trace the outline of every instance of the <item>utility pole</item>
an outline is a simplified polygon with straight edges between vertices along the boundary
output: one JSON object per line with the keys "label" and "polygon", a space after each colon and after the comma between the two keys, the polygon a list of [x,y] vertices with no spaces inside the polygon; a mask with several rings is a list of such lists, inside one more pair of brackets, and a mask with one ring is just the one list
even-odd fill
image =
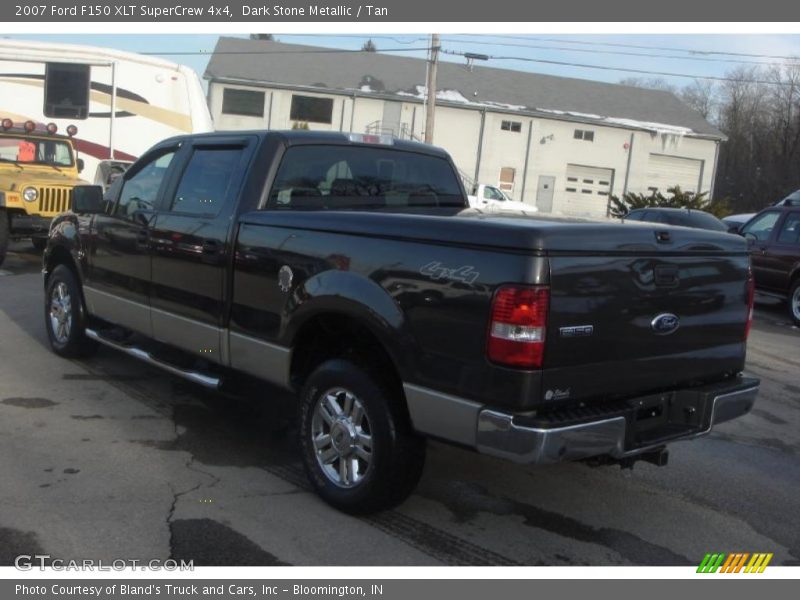
{"label": "utility pole", "polygon": [[431,34],[431,46],[427,80],[426,85],[426,117],[424,141],[429,144],[433,144],[433,140],[435,117],[436,94],[437,88],[437,73],[438,59],[440,47],[439,34]]}

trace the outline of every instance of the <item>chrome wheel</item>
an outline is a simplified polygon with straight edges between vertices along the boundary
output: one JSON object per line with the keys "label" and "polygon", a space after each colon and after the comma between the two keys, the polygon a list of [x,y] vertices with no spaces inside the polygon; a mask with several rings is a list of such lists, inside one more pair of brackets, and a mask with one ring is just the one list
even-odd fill
{"label": "chrome wheel", "polygon": [[64,344],[68,342],[72,326],[72,303],[68,288],[65,282],[59,281],[53,288],[51,292],[49,317],[50,315],[50,325],[53,336],[57,343]]}
{"label": "chrome wheel", "polygon": [[800,285],[794,288],[794,292],[790,300],[791,308],[793,316],[796,321],[800,321]]}
{"label": "chrome wheel", "polygon": [[344,388],[333,388],[320,395],[314,408],[311,426],[311,435],[317,461],[322,471],[330,481],[340,487],[351,488],[359,484],[364,478],[370,467],[372,456],[372,438],[370,424],[362,404],[354,394]]}

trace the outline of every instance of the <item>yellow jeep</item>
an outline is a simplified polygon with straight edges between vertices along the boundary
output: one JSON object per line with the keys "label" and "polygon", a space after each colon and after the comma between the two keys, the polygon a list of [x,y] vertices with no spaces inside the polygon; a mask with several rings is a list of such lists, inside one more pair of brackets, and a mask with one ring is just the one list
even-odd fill
{"label": "yellow jeep", "polygon": [[56,125],[51,123],[43,128],[28,120],[20,127],[8,118],[2,120],[0,131],[0,266],[5,258],[9,240],[30,237],[35,247],[41,250],[45,246],[50,222],[54,216],[71,208],[73,186],[87,183],[78,177],[84,162],[78,157],[72,138],[78,130],[71,124],[67,129],[68,136],[58,134]]}

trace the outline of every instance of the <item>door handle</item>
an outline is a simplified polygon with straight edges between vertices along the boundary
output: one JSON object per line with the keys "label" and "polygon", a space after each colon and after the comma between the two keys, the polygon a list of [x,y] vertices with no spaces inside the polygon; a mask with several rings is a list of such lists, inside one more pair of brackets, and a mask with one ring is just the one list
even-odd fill
{"label": "door handle", "polygon": [[218,240],[211,239],[203,240],[202,247],[202,251],[204,255],[216,255],[220,253],[222,245]]}

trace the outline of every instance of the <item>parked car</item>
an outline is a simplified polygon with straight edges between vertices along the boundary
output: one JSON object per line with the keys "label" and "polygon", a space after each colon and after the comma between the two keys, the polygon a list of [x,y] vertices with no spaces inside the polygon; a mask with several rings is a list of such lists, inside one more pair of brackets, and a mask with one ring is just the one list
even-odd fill
{"label": "parked car", "polygon": [[775,206],[800,206],[800,190],[797,190],[775,204]]}
{"label": "parked car", "polygon": [[471,207],[480,209],[487,212],[500,212],[507,211],[529,213],[535,213],[539,211],[536,206],[522,202],[513,200],[509,195],[497,187],[484,184],[479,184],[473,189],[473,193],[468,196],[469,203]]}
{"label": "parked car", "polygon": [[739,232],[741,226],[748,222],[757,213],[744,213],[742,214],[737,214],[726,216],[721,219],[724,224],[728,227],[730,232]]}
{"label": "parked car", "polygon": [[800,205],[785,204],[763,210],[741,227],[740,231],[750,244],[752,268],[756,287],[761,292],[788,300],[789,313],[795,325],[800,326]]}
{"label": "parked car", "polygon": [[682,208],[651,207],[631,210],[623,219],[627,221],[639,221],[672,225],[715,231],[728,232],[732,229],[716,217],[704,211]]}
{"label": "parked car", "polygon": [[75,187],[73,210],[56,218],[44,257],[45,323],[52,351],[64,357],[89,354],[100,343],[212,389],[238,370],[298,393],[301,454],[313,488],[329,503],[348,512],[367,512],[401,502],[421,477],[427,436],[521,463],[537,464],[590,458],[626,465],[642,459],[664,466],[669,442],[703,435],[720,423],[746,414],[754,404],[760,382],[742,375],[753,298],[747,245],[743,238],[722,233],[646,224],[625,225],[577,220],[482,214],[470,209],[454,163],[442,149],[388,137],[326,132],[217,132],[173,138],[154,146],[113,184],[110,208],[98,186]]}
{"label": "parked car", "polygon": [[72,186],[85,183],[80,177],[83,166],[83,159],[79,157],[73,137],[78,129],[73,125],[67,128],[67,135],[57,134],[58,127],[53,123],[40,127],[34,122],[17,123],[5,116],[0,123],[0,267],[4,262],[10,240],[30,238],[36,250],[43,250],[47,241],[47,233],[52,217],[70,208]]}

